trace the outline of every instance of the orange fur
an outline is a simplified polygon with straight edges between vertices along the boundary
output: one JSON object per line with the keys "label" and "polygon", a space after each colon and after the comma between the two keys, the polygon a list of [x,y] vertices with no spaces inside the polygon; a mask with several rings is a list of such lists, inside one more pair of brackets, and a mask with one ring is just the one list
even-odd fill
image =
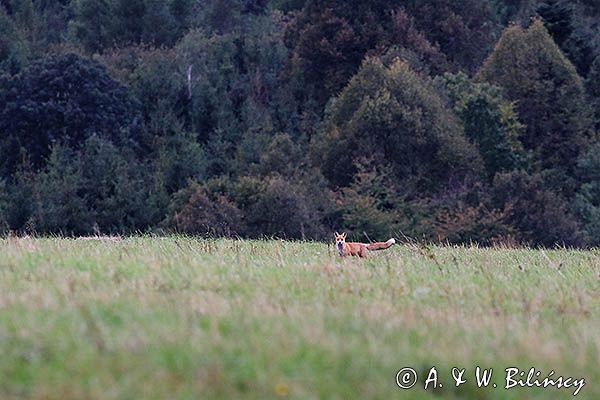
{"label": "orange fur", "polygon": [[335,235],[336,244],[336,248],[341,257],[348,256],[357,256],[362,258],[368,256],[368,251],[381,250],[386,249],[392,246],[396,242],[393,238],[385,242],[378,242],[369,244],[359,243],[351,243],[345,241],[346,237],[346,233],[341,234],[341,235],[336,232]]}

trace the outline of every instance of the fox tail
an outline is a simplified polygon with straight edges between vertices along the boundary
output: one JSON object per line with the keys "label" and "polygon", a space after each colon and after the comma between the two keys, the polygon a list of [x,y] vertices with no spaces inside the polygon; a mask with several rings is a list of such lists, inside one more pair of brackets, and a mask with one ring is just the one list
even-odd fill
{"label": "fox tail", "polygon": [[368,250],[382,250],[387,249],[397,242],[394,238],[393,238],[385,242],[379,242],[368,244],[367,247]]}

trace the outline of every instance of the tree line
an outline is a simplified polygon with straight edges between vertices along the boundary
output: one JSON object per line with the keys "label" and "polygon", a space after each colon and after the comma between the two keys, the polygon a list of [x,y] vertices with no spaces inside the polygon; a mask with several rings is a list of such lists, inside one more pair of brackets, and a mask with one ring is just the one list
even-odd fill
{"label": "tree line", "polygon": [[366,0],[359,2],[341,0],[0,0],[0,233],[15,232],[70,235],[174,231],[206,236],[279,237],[294,239],[325,239],[334,230],[346,230],[355,238],[398,236],[452,243],[524,243],[534,245],[594,246],[600,244],[600,4],[593,0]]}

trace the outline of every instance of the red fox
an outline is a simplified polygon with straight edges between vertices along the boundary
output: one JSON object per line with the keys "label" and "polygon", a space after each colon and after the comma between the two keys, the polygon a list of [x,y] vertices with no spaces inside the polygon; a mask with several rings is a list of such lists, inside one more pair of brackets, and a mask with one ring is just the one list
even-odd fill
{"label": "red fox", "polygon": [[367,257],[368,251],[376,250],[380,250],[387,249],[396,243],[396,239],[392,238],[385,242],[378,242],[369,244],[359,243],[348,243],[345,241],[346,237],[346,233],[341,234],[335,232],[336,247],[341,257],[348,256],[357,256],[362,258]]}

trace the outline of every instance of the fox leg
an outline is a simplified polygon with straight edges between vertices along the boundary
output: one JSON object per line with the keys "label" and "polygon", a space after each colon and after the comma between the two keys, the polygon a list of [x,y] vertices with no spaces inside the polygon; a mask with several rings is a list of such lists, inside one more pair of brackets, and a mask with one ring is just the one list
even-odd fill
{"label": "fox leg", "polygon": [[360,258],[366,258],[368,254],[368,251],[366,246],[361,246],[361,248],[358,254]]}

